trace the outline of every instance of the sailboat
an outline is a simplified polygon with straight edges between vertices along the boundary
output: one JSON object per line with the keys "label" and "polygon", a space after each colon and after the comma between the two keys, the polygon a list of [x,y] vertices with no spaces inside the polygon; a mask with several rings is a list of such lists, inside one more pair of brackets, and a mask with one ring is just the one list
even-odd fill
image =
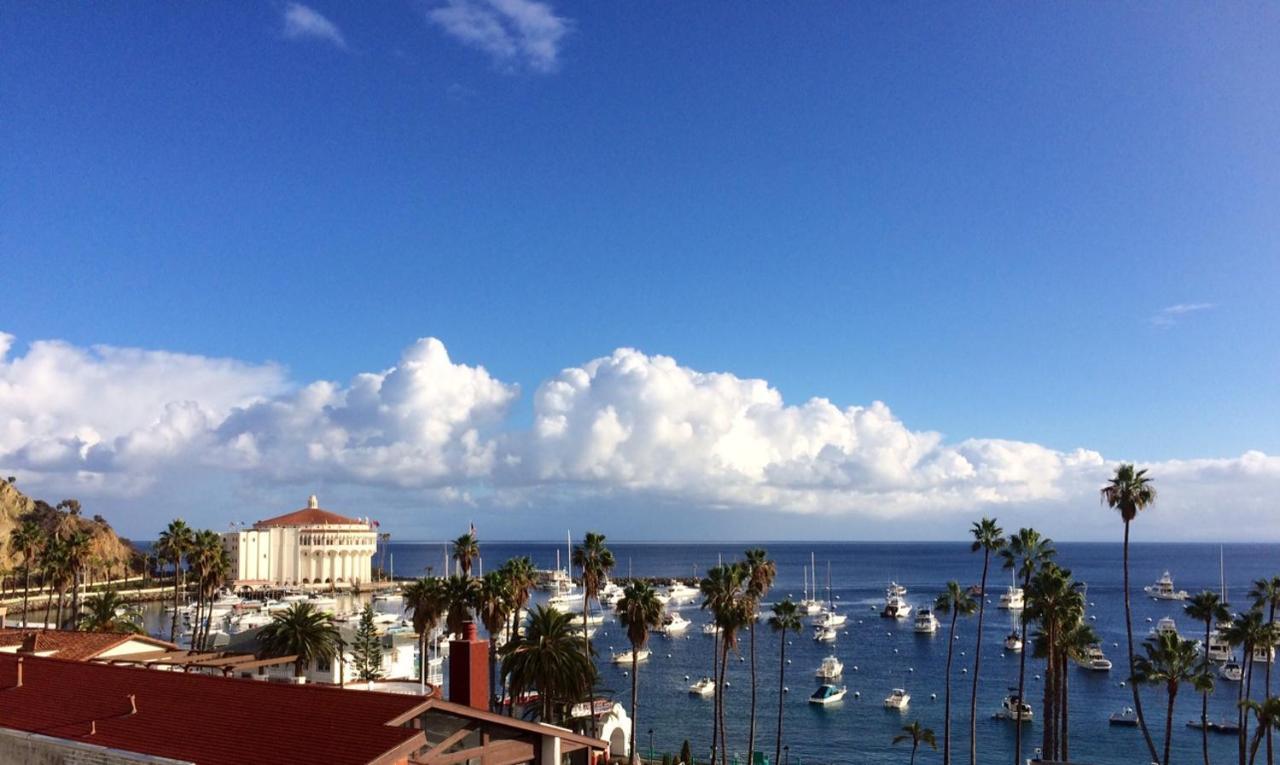
{"label": "sailboat", "polygon": [[847,620],[847,616],[836,612],[832,596],[831,583],[831,569],[829,560],[827,575],[827,586],[828,604],[826,609],[815,623],[820,627],[834,629],[844,625]]}
{"label": "sailboat", "polygon": [[[816,562],[814,554],[811,552],[811,565],[805,569],[804,598],[799,605],[799,610],[804,614],[811,615],[820,614],[823,609],[822,603],[816,599]],[[811,571],[813,574],[813,588],[811,593],[809,587],[809,576]]]}

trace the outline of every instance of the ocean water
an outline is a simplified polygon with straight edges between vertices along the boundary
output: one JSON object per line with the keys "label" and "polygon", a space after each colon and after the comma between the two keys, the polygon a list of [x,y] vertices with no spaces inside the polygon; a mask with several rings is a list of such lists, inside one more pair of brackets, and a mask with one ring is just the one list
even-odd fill
{"label": "ocean water", "polygon": [[[889,580],[906,585],[913,606],[929,604],[951,578],[969,586],[981,577],[981,558],[964,543],[760,543],[777,563],[779,576],[765,604],[788,596],[801,598],[804,566],[815,556],[823,590],[829,562],[833,598],[850,619],[835,645],[814,643],[808,630],[788,638],[783,740],[794,763],[898,763],[907,761],[908,748],[890,744],[903,725],[917,719],[937,732],[941,747],[947,624],[934,636],[914,634],[910,621],[898,622],[877,616]],[[1080,763],[1146,763],[1148,759],[1138,729],[1109,727],[1107,715],[1131,703],[1130,690],[1120,685],[1126,675],[1120,544],[1059,543],[1058,561],[1086,584],[1089,613],[1115,668],[1107,674],[1071,667],[1069,680],[1072,758]],[[650,728],[656,753],[677,752],[685,739],[704,756],[710,745],[712,700],[689,696],[688,683],[711,672],[713,639],[700,631],[708,616],[693,603],[678,609],[694,623],[683,637],[652,636],[653,657],[640,666],[639,734],[641,750],[647,753]],[[1178,589],[1219,588],[1219,545],[1137,543],[1131,547],[1135,640],[1141,640],[1161,616],[1173,616],[1185,637],[1203,637],[1203,627],[1183,616],[1181,603],[1150,600],[1140,590],[1169,569]],[[1001,642],[1017,623],[1010,613],[996,608],[999,593],[1010,577],[995,564],[990,575],[977,718],[979,763],[1010,762],[1014,740],[1012,723],[991,718],[1010,686],[1017,686],[1018,654],[1005,652]],[[673,577],[699,574],[719,560],[737,559],[750,544],[609,544],[617,560],[615,575]],[[756,638],[758,675],[757,748],[773,755],[779,692],[779,639],[762,624]],[[967,763],[969,699],[977,617],[960,619],[953,672],[953,755]],[[1280,545],[1224,545],[1227,595],[1241,605],[1252,579],[1280,574]],[[749,638],[744,635],[741,656],[731,659],[726,696],[730,753],[746,754],[749,692]],[[392,542],[386,551],[398,577],[440,571],[444,563],[444,543]],[[626,648],[626,637],[615,620],[609,618],[595,635],[603,685],[628,704],[630,681],[625,668],[607,663],[608,653]],[[540,568],[549,568],[566,555],[564,543],[482,542],[483,569],[490,570],[512,556],[529,555]],[[1200,761],[1200,733],[1185,724],[1199,717],[1200,697],[1187,689],[1177,697],[1172,738],[1175,761]],[[807,703],[807,697],[818,685],[814,672],[824,656],[833,652],[843,660],[849,694],[843,702],[823,708]],[[1041,739],[1042,666],[1029,656],[1027,694],[1037,718],[1024,732],[1024,753],[1028,755]],[[1166,699],[1161,689],[1143,688],[1144,709],[1160,746]],[[1210,702],[1210,718],[1233,717],[1238,685],[1221,681]],[[1213,757],[1223,763],[1235,757],[1235,737],[1210,734]],[[908,711],[885,710],[882,699],[895,687],[904,687],[913,695]],[[941,754],[922,750],[917,762],[941,762]]]}

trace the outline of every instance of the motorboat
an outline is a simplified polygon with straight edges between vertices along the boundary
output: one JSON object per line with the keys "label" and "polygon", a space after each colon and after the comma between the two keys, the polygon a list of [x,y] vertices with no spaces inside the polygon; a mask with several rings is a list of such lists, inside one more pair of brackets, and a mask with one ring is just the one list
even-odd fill
{"label": "motorboat", "polygon": [[1252,654],[1251,661],[1255,663],[1264,663],[1268,664],[1274,662],[1276,651],[1274,646],[1259,645],[1253,649]]}
{"label": "motorboat", "polygon": [[677,581],[666,588],[671,601],[679,603],[689,603],[695,601],[700,595],[700,589],[688,585],[683,582]]}
{"label": "motorboat", "polygon": [[710,677],[703,677],[689,686],[689,694],[703,697],[714,696],[716,688],[714,680]]}
{"label": "motorboat", "polygon": [[1005,696],[999,709],[995,714],[996,718],[1022,722],[1031,722],[1033,718],[1033,710],[1029,704],[1021,700],[1015,691]]}
{"label": "motorboat", "polygon": [[1153,599],[1160,600],[1169,600],[1178,601],[1185,600],[1190,596],[1186,590],[1175,590],[1170,573],[1166,570],[1154,584],[1144,587],[1144,592]]}
{"label": "motorboat", "polygon": [[1159,619],[1151,632],[1151,636],[1171,635],[1176,638],[1180,638],[1174,619],[1166,616]]}
{"label": "motorboat", "polygon": [[1017,632],[1011,632],[1004,640],[1004,646],[1007,651],[1014,652],[1021,652],[1023,648],[1023,643],[1020,634]]}
{"label": "motorboat", "polygon": [[847,693],[847,687],[828,684],[823,684],[809,698],[809,702],[813,704],[826,705],[841,701]]}
{"label": "motorboat", "polygon": [[1110,671],[1112,668],[1112,662],[1104,655],[1103,650],[1100,644],[1095,643],[1088,646],[1085,655],[1077,662],[1084,668],[1094,671]]}
{"label": "motorboat", "polygon": [[391,591],[376,594],[373,599],[375,606],[380,604],[387,605],[401,605],[403,602],[403,594],[398,591]]}
{"label": "motorboat", "polygon": [[651,650],[645,646],[635,651],[631,650],[620,651],[611,655],[611,662],[615,664],[630,664],[633,660],[633,652],[635,662],[643,662],[650,658],[651,654]]}
{"label": "motorboat", "polygon": [[895,688],[888,697],[884,699],[884,706],[889,709],[904,710],[908,707],[911,696],[906,690],[899,688]]}
{"label": "motorboat", "polygon": [[976,583],[969,586],[966,591],[968,595],[974,598],[980,598],[984,596],[984,588],[980,583]]}
{"label": "motorboat", "polygon": [[919,609],[914,622],[914,631],[918,633],[929,634],[935,633],[939,628],[939,621],[930,608],[926,608]]}
{"label": "motorboat", "polygon": [[709,622],[703,626],[702,631],[704,635],[719,635],[722,631],[720,626],[713,622]]}
{"label": "motorboat", "polygon": [[1234,661],[1234,653],[1231,645],[1225,637],[1221,627],[1210,632],[1207,645],[1206,658],[1211,661],[1218,662],[1225,662]]}
{"label": "motorboat", "polygon": [[843,663],[836,656],[832,655],[823,659],[821,664],[815,673],[817,678],[830,680],[842,676],[843,670]]}
{"label": "motorboat", "polygon": [[1022,610],[1024,607],[1024,592],[1022,588],[1011,585],[1007,587],[1005,592],[1001,594],[998,605],[999,608],[1010,610]]}
{"label": "motorboat", "polygon": [[1114,726],[1135,727],[1139,724],[1136,712],[1132,707],[1127,706],[1109,716],[1109,724]]}
{"label": "motorboat", "polygon": [[847,623],[847,616],[843,614],[838,613],[833,610],[826,610],[814,622],[815,625],[822,627],[828,627],[835,628],[843,626]]}
{"label": "motorboat", "polygon": [[678,612],[670,612],[666,618],[663,625],[658,629],[662,634],[670,636],[684,633],[692,623]]}
{"label": "motorboat", "polygon": [[836,641],[839,633],[837,629],[833,627],[819,627],[815,628],[813,637],[815,641],[830,643]]}
{"label": "motorboat", "polygon": [[1218,669],[1218,675],[1223,679],[1232,682],[1241,682],[1243,678],[1243,670],[1240,664],[1232,659],[1222,664]]}
{"label": "motorboat", "polygon": [[270,613],[256,612],[249,612],[231,619],[228,626],[227,631],[229,635],[235,635],[244,632],[264,627],[274,621],[273,617]]}
{"label": "motorboat", "polygon": [[312,594],[305,602],[309,603],[315,610],[333,613],[337,607],[337,603],[335,598],[331,596],[318,595]]}
{"label": "motorboat", "polygon": [[1203,723],[1197,718],[1186,723],[1187,727],[1197,730],[1206,729],[1210,732],[1215,733],[1234,735],[1239,735],[1240,728],[1237,722],[1226,719],[1219,721],[1209,720]]}
{"label": "motorboat", "polygon": [[888,594],[884,608],[881,612],[881,617],[904,620],[910,617],[912,610],[912,606],[900,595]]}

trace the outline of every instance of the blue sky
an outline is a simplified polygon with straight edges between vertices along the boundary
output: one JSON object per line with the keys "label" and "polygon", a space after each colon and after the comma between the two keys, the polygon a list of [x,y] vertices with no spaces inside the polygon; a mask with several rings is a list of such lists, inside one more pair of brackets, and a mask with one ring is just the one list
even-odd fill
{"label": "blue sky", "polygon": [[[791,406],[819,395],[844,408],[884,401],[911,432],[938,431],[946,443],[1001,438],[1140,461],[1233,459],[1250,450],[1280,454],[1280,150],[1280,10],[1265,4],[1141,7],[1130,4],[828,4],[636,5],[515,0],[452,0],[448,3],[10,6],[0,19],[0,253],[8,286],[0,315],[12,362],[42,339],[84,350],[96,344],[281,365],[280,390],[390,368],[420,336],[442,339],[453,362],[477,367],[521,392],[504,405],[502,430],[524,430],[538,420],[534,391],[561,371],[628,347],[673,358],[684,368],[767,380]],[[0,459],[54,493],[59,473],[16,455],[24,444],[11,438]],[[501,483],[470,475],[437,483],[501,492]]]}

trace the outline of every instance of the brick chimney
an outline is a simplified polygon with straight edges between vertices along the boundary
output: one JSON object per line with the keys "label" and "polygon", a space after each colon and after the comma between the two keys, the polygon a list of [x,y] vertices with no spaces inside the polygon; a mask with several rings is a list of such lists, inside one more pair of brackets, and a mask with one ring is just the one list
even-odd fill
{"label": "brick chimney", "polygon": [[489,710],[488,665],[489,641],[478,637],[476,623],[469,621],[464,624],[462,638],[451,640],[449,658],[449,701],[484,711]]}

